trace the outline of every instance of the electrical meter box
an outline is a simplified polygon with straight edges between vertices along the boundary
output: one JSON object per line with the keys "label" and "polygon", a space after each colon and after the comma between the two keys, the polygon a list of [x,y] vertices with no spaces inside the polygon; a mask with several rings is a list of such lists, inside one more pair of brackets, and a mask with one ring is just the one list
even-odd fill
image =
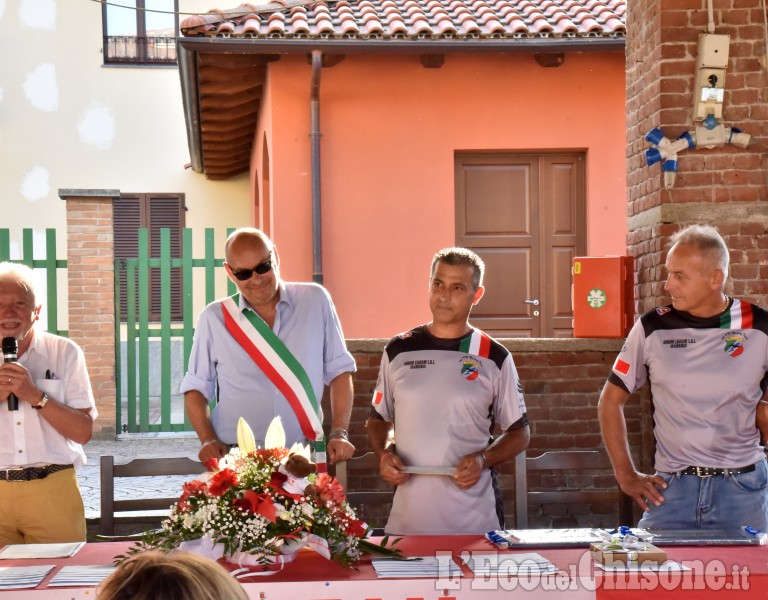
{"label": "electrical meter box", "polygon": [[[700,121],[711,115],[718,120],[722,119],[725,85],[725,78],[729,55],[729,35],[701,34],[699,36],[696,68],[693,113],[693,121]],[[701,144],[697,136],[697,146]]]}
{"label": "electrical meter box", "polygon": [[634,277],[633,258],[629,256],[615,256],[613,257],[575,257],[573,261],[572,274],[573,278],[572,291],[573,325],[574,337],[609,338],[622,338],[626,336],[634,322]]}

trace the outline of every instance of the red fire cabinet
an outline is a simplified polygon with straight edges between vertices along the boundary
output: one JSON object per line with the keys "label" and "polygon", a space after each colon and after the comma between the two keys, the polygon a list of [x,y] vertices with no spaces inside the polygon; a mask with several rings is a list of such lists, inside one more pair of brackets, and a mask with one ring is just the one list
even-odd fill
{"label": "red fire cabinet", "polygon": [[572,293],[574,337],[621,338],[626,336],[634,322],[634,281],[633,258],[629,256],[616,256],[612,257],[574,257],[572,270],[573,278]]}

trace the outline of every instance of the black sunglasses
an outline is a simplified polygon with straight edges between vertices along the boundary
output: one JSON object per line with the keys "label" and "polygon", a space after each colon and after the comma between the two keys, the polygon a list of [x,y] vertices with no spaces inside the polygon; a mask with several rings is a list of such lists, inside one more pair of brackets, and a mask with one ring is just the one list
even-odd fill
{"label": "black sunglasses", "polygon": [[254,272],[262,276],[272,270],[273,266],[271,252],[268,259],[258,264],[253,269],[245,269],[237,271],[232,271],[233,276],[240,281],[245,281],[249,280]]}

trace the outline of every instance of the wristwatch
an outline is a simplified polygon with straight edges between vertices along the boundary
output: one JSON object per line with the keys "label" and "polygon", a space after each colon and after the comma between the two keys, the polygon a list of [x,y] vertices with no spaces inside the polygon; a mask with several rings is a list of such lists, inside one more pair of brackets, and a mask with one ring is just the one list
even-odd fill
{"label": "wristwatch", "polygon": [[32,408],[36,410],[40,410],[44,408],[48,402],[49,398],[46,393],[44,393],[41,399],[36,405],[32,405]]}

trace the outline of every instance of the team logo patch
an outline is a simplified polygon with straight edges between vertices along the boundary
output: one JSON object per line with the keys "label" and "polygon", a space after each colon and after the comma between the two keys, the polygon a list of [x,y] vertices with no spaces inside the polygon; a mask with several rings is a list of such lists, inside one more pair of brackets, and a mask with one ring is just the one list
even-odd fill
{"label": "team logo patch", "polygon": [[724,352],[732,357],[736,357],[742,354],[744,350],[744,336],[737,333],[728,333],[724,339],[725,343]]}
{"label": "team logo patch", "polygon": [[405,332],[398,335],[399,340],[400,339],[406,339],[412,336],[412,333],[410,332]]}
{"label": "team logo patch", "polygon": [[657,306],[656,311],[658,315],[663,315],[669,312],[670,312],[671,309],[668,307],[658,307]]}
{"label": "team logo patch", "polygon": [[470,381],[476,380],[479,375],[479,363],[473,359],[464,358],[462,360],[461,373],[464,378]]}

